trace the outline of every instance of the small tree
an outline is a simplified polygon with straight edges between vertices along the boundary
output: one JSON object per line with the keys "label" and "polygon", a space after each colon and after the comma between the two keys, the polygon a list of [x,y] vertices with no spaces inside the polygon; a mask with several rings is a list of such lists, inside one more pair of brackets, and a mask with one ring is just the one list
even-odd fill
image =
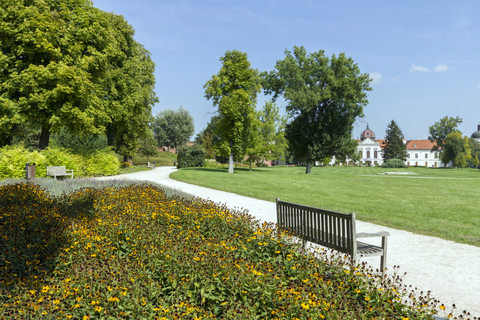
{"label": "small tree", "polygon": [[181,106],[178,110],[166,109],[157,114],[152,124],[154,134],[159,146],[167,146],[168,148],[175,147],[176,150],[178,146],[180,146],[188,142],[194,132],[194,122],[193,118],[188,111]]}
{"label": "small tree", "polygon": [[[455,132],[460,132],[456,127],[464,121],[457,116],[456,118],[446,116],[445,117],[434,123],[435,124],[429,127],[429,135],[428,140],[435,143],[431,150],[433,152],[438,152],[440,156],[440,159],[443,159],[444,148],[447,138],[448,134]],[[449,161],[445,162],[441,161],[446,165]]]}
{"label": "small tree", "polygon": [[52,135],[52,145],[70,150],[73,154],[79,154],[84,156],[89,155],[106,148],[107,146],[107,138],[105,135],[91,134],[72,134],[66,130],[62,128],[59,133]]}
{"label": "small tree", "polygon": [[157,155],[158,153],[158,144],[152,133],[140,141],[139,152],[142,156],[147,157],[147,161],[150,162],[149,158]]}
{"label": "small tree", "polygon": [[250,129],[254,119],[254,114],[257,95],[261,88],[259,75],[257,70],[252,68],[247,58],[247,54],[235,50],[228,51],[220,59],[222,66],[219,72],[215,75],[204,86],[206,99],[213,101],[214,106],[218,107],[219,117],[217,124],[219,133],[221,138],[220,145],[217,149],[221,155],[229,156],[229,160],[228,173],[234,173],[234,159],[244,155],[249,142],[250,133]]}
{"label": "small tree", "polygon": [[475,152],[475,156],[473,158],[473,165],[477,170],[478,166],[480,163],[478,156],[478,154],[479,153]]}
{"label": "small tree", "polygon": [[458,167],[462,167],[464,165],[464,161],[470,160],[471,156],[471,152],[469,142],[469,140],[467,136],[462,137],[462,132],[455,131],[447,135],[446,141],[444,145],[444,151],[442,159],[443,163],[447,164],[452,160],[453,165]]}
{"label": "small tree", "polygon": [[403,141],[403,133],[394,120],[392,120],[390,124],[387,126],[386,133],[385,141],[383,145],[383,153],[384,161],[391,159],[399,159],[403,161],[406,161],[408,154],[406,150],[406,146]]}

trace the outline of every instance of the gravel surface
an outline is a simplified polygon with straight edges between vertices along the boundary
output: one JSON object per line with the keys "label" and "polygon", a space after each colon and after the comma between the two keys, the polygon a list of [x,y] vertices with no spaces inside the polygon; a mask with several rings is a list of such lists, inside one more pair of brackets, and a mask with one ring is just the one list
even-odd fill
{"label": "gravel surface", "polygon": [[[408,273],[402,278],[404,283],[424,292],[431,291],[431,296],[445,304],[447,312],[451,310],[451,305],[456,304],[455,316],[466,310],[473,316],[480,318],[480,247],[456,243],[438,238],[420,235],[357,220],[356,232],[367,232],[388,231],[391,235],[388,239],[387,273],[392,273],[395,266],[399,266],[398,274]],[[260,200],[180,182],[169,178],[170,174],[178,169],[172,167],[159,167],[152,170],[116,176],[114,178],[120,178],[150,181],[219,203],[226,203],[230,208],[247,209],[250,214],[263,221],[276,222],[275,198],[272,202]],[[370,257],[362,259],[375,268],[379,268],[379,257]],[[367,242],[380,245],[380,238],[370,238]]]}

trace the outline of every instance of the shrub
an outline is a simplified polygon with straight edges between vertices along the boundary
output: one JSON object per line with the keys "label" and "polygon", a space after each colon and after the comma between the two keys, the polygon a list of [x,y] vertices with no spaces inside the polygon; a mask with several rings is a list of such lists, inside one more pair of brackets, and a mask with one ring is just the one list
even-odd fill
{"label": "shrub", "polygon": [[64,129],[62,129],[59,133],[52,135],[52,145],[62,148],[69,149],[72,153],[81,155],[85,156],[102,150],[107,147],[107,139],[106,135],[87,134],[83,135],[73,135]]}
{"label": "shrub", "polygon": [[177,168],[198,167],[203,167],[205,164],[206,152],[204,148],[200,145],[194,145],[192,146],[187,146],[183,147],[179,150],[177,155],[178,161]]}
{"label": "shrub", "polygon": [[121,168],[129,168],[131,167],[130,163],[126,162],[121,162]]}
{"label": "shrub", "polygon": [[381,166],[384,168],[407,168],[407,165],[400,159],[390,159],[386,161],[385,161],[383,165]]}
{"label": "shrub", "polygon": [[113,152],[108,153],[104,152],[98,152],[97,152],[86,158],[86,165],[85,170],[88,176],[105,176],[118,174],[120,167],[120,162],[117,157]]}
{"label": "shrub", "polygon": [[46,158],[46,162],[47,166],[64,166],[68,169],[73,170],[74,177],[84,177],[85,175],[84,169],[85,165],[85,161],[82,156],[69,153],[67,150],[60,148],[54,147],[50,147],[41,152]]}
{"label": "shrub", "polygon": [[36,177],[46,177],[46,157],[38,151],[31,152],[19,145],[16,146],[7,146],[0,149],[0,179],[11,178],[25,178],[25,167],[26,163],[36,163]]}

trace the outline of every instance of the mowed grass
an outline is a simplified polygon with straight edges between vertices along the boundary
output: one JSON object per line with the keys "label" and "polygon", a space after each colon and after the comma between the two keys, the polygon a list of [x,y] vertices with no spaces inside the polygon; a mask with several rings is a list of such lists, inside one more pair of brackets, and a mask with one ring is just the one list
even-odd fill
{"label": "mowed grass", "polygon": [[[186,182],[268,201],[274,201],[277,197],[283,200],[343,212],[355,212],[357,219],[408,231],[442,238],[472,245],[480,246],[480,171],[472,169],[426,168],[391,169],[369,167],[315,167],[309,175],[304,174],[306,168],[298,167],[273,167],[269,168],[256,168],[251,172],[245,168],[237,168],[234,174],[228,174],[226,168],[191,168],[179,170],[170,176],[175,179]],[[387,172],[409,172],[417,175],[402,175],[380,174]]]}

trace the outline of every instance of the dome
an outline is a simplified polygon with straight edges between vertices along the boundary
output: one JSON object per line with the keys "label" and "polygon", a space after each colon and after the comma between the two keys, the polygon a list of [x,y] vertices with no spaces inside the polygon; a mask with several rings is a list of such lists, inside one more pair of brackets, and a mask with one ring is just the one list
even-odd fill
{"label": "dome", "polygon": [[360,140],[363,141],[368,138],[375,140],[375,134],[371,129],[370,131],[369,127],[367,123],[367,128],[361,134]]}
{"label": "dome", "polygon": [[471,136],[473,138],[477,140],[479,140],[480,138],[480,125],[478,125],[478,131],[474,132]]}

